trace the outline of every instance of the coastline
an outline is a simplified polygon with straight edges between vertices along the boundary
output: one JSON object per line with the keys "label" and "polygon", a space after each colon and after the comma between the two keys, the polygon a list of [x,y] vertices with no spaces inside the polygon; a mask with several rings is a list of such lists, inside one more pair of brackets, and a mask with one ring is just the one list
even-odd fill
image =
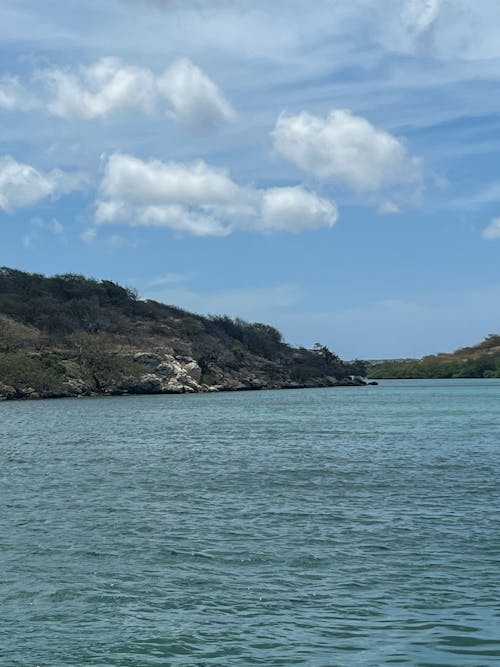
{"label": "coastline", "polygon": [[72,398],[76,399],[83,398],[98,398],[122,396],[171,395],[213,393],[225,393],[240,392],[290,390],[324,388],[359,387],[375,386],[379,383],[373,380],[367,381],[360,378],[336,381],[332,378],[324,378],[315,382],[299,383],[293,382],[260,384],[250,381],[246,384],[242,382],[224,385],[216,385],[212,386],[202,385],[195,389],[187,385],[173,389],[153,390],[127,389],[115,387],[104,388],[100,391],[91,390],[73,391],[56,391],[38,392],[29,387],[20,389],[0,384],[0,402],[24,401]]}

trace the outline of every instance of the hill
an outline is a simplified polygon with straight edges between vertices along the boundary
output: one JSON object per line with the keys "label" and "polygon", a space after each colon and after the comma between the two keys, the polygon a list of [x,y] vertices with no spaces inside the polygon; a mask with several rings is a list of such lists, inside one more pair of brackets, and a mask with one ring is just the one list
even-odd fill
{"label": "hill", "polygon": [[444,353],[426,356],[421,359],[389,360],[372,364],[367,373],[369,378],[385,379],[438,378],[500,378],[500,334],[489,334],[482,342],[474,346],[461,348],[452,353]]}
{"label": "hill", "polygon": [[287,388],[363,384],[361,380],[352,381],[350,376],[365,374],[362,362],[346,363],[324,346],[317,344],[314,350],[293,347],[285,343],[280,332],[268,324],[252,323],[222,315],[205,317],[154,301],[139,299],[136,292],[110,281],[90,279],[80,275],[68,274],[47,277],[4,267],[0,271],[0,398],[26,398],[138,393],[170,393],[275,388]]}

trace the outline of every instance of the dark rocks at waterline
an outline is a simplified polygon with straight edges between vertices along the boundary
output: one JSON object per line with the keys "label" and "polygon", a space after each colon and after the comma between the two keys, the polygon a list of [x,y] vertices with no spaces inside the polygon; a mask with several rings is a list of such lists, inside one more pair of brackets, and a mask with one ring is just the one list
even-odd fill
{"label": "dark rocks at waterline", "polygon": [[316,382],[310,381],[304,383],[291,381],[267,383],[261,380],[251,380],[225,383],[210,386],[201,384],[194,388],[191,383],[183,384],[178,382],[162,383],[161,379],[153,374],[147,374],[138,380],[134,379],[127,383],[102,387],[98,391],[82,381],[73,380],[63,383],[59,389],[35,391],[32,387],[26,387],[16,388],[0,383],[0,401],[45,399],[52,398],[73,398],[107,396],[143,395],[179,394],[192,393],[212,393],[254,391],[345,387],[359,387],[379,384],[375,382],[344,379],[337,381],[329,381],[322,378]]}

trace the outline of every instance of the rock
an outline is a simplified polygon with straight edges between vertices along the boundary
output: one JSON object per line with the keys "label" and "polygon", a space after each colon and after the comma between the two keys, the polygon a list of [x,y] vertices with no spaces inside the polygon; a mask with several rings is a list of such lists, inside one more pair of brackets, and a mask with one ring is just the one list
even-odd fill
{"label": "rock", "polygon": [[134,355],[134,361],[135,361],[147,367],[152,369],[156,369],[162,361],[162,357],[156,354],[147,352],[139,352]]}
{"label": "rock", "polygon": [[251,378],[249,381],[249,387],[253,389],[262,389],[267,387],[269,385],[264,380],[257,378]]}
{"label": "rock", "polygon": [[198,364],[195,360],[191,360],[193,361],[188,362],[184,367],[185,372],[197,383],[199,384],[201,380],[202,371]]}
{"label": "rock", "polygon": [[172,344],[174,352],[177,356],[188,356],[192,354],[191,347],[189,343],[176,339]]}
{"label": "rock", "polygon": [[0,400],[7,400],[15,398],[17,395],[17,393],[14,387],[1,383],[0,384]]}
{"label": "rock", "polygon": [[249,385],[245,383],[241,382],[235,382],[237,383],[226,384],[223,388],[227,390],[234,391],[243,391],[249,389]]}
{"label": "rock", "polygon": [[167,382],[164,388],[167,393],[173,393],[177,394],[181,393],[185,393],[189,390],[190,394],[193,390],[177,380],[175,377]]}
{"label": "rock", "polygon": [[68,378],[66,382],[61,385],[61,391],[67,396],[79,396],[89,391],[89,387],[87,385],[83,380],[75,378]]}
{"label": "rock", "polygon": [[169,379],[176,376],[179,370],[176,363],[171,361],[164,361],[158,365],[155,369],[155,373],[164,379]]}
{"label": "rock", "polygon": [[189,357],[187,363],[177,359],[171,355],[165,355],[161,364],[156,369],[156,373],[167,381],[167,390],[178,385],[182,387],[190,388],[199,391],[201,388],[200,384],[201,378],[201,370],[196,361]]}
{"label": "rock", "polygon": [[356,377],[354,378],[348,377],[339,380],[335,385],[336,386],[365,386],[368,384],[362,378]]}
{"label": "rock", "polygon": [[204,386],[200,384],[202,373],[198,363],[190,356],[175,357],[171,354],[166,353],[162,355],[145,352],[139,352],[134,355],[134,360],[151,370],[138,379],[131,380],[122,388],[131,393],[184,393],[204,390]]}
{"label": "rock", "polygon": [[140,394],[149,394],[162,393],[164,389],[161,378],[152,373],[147,373],[137,378],[131,379],[122,386],[122,388],[131,393]]}

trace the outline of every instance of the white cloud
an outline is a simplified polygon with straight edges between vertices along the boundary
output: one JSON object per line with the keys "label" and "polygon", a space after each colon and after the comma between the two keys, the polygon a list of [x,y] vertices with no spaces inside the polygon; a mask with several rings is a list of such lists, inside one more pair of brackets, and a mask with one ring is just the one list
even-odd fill
{"label": "white cloud", "polygon": [[218,203],[231,201],[239,188],[223,170],[210,167],[201,160],[188,166],[179,163],[154,160],[146,162],[127,154],[115,154],[110,156],[106,165],[102,188],[105,196],[112,199],[127,192],[127,199],[132,202],[141,202],[145,200],[152,204],[159,203]]}
{"label": "white cloud", "polygon": [[39,104],[35,97],[26,90],[17,77],[5,76],[0,79],[0,108],[9,111],[17,110],[26,111],[36,108]]}
{"label": "white cloud", "polygon": [[208,213],[196,210],[192,211],[183,205],[133,206],[120,206],[119,211],[106,219],[102,207],[98,208],[97,222],[128,222],[131,226],[164,227],[169,228],[176,232],[192,234],[198,236],[224,236],[231,232],[230,227]]}
{"label": "white cloud", "polygon": [[44,69],[36,73],[31,84],[39,89],[37,98],[15,77],[6,76],[0,79],[0,109],[25,111],[37,107],[46,109],[49,114],[62,118],[97,119],[121,110],[139,110],[148,114],[163,104],[171,117],[195,129],[207,130],[234,118],[234,110],[213,81],[189,60],[185,58],[176,61],[158,76],[149,68],[123,64],[118,58],[106,57],[89,66],[81,66],[75,70],[58,68]]}
{"label": "white cloud", "polygon": [[354,115],[348,110],[334,110],[325,118],[304,112],[293,116],[281,114],[272,133],[277,151],[305,171],[319,177],[362,191],[376,191],[395,184],[418,181],[420,177],[420,162],[418,158],[410,157],[403,143],[388,132],[376,128],[364,118]]}
{"label": "white cloud", "polygon": [[332,227],[338,219],[338,213],[336,205],[332,202],[306,190],[302,186],[273,188],[264,192],[262,196],[262,210],[259,227],[268,231],[281,230],[298,232],[307,229],[312,229],[325,226]]}
{"label": "white cloud", "polygon": [[173,63],[158,80],[159,90],[169,101],[172,105],[175,117],[190,126],[196,128],[209,128],[233,119],[234,111],[230,104],[222,95],[215,83],[206,76],[200,69],[187,59],[183,58]]}
{"label": "white cloud", "polygon": [[101,198],[97,205],[96,222],[126,222],[132,225],[159,227],[167,227],[180,232],[186,232],[196,235],[224,235],[230,232],[229,226],[210,212],[210,208],[228,204],[239,197],[239,188],[226,173],[199,161],[192,165],[186,165],[172,162],[166,163],[156,160],[145,162],[132,156],[123,154],[113,154],[108,160],[101,185]]}
{"label": "white cloud", "polygon": [[47,70],[39,74],[53,96],[46,107],[50,113],[64,118],[75,117],[90,119],[104,116],[113,111],[123,108],[137,108],[147,111],[152,108],[157,93],[155,77],[151,71],[145,68],[123,65],[117,58],[103,58],[89,67],[81,67],[77,73],[56,69]]}
{"label": "white cloud", "polygon": [[484,239],[489,240],[495,240],[500,238],[500,217],[496,217],[498,218],[493,218],[489,225],[483,230],[482,235]]}
{"label": "white cloud", "polygon": [[0,208],[9,213],[18,208],[29,207],[48,197],[56,198],[66,193],[83,187],[85,181],[80,174],[69,174],[57,169],[46,172],[40,171],[27,164],[19,163],[9,156],[0,157]]}
{"label": "white cloud", "polygon": [[232,180],[227,172],[200,161],[188,165],[174,162],[162,162],[158,160],[144,161],[128,154],[112,154],[105,166],[96,208],[96,224],[121,222],[134,226],[165,227],[175,231],[198,235],[226,235],[237,228],[262,231],[290,231],[294,232],[322,227],[331,227],[336,221],[338,216],[335,204],[301,187],[285,187],[266,190],[240,186]]}

